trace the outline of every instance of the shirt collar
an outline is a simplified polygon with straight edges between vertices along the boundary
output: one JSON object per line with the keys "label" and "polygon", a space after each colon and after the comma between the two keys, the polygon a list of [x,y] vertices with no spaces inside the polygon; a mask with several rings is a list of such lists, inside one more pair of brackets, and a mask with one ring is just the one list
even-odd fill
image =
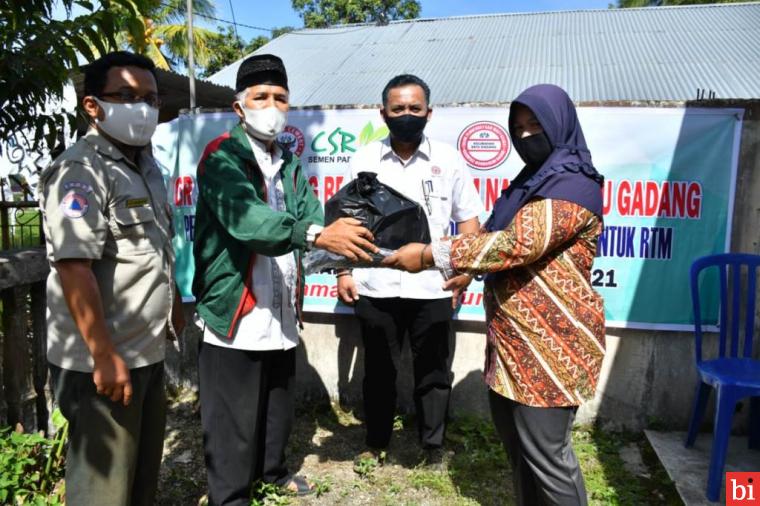
{"label": "shirt collar", "polygon": [[[423,134],[419,145],[417,149],[410,159],[406,161],[408,162],[417,155],[419,155],[429,161],[431,157],[431,148],[429,139]],[[400,159],[396,153],[392,150],[390,137],[386,137],[382,142],[380,156],[381,160],[389,156],[394,156]]]}
{"label": "shirt collar", "polygon": [[271,155],[271,163],[276,164],[282,157],[282,151],[276,142],[273,145],[274,149],[272,153],[268,151],[265,143],[258,139],[252,136],[246,132],[246,136],[249,142],[254,155],[257,161],[261,164],[261,161],[265,159],[269,155]]}
{"label": "shirt collar", "polygon": [[282,166],[282,157],[283,153],[279,145],[275,142],[273,146],[274,148],[272,154],[268,151],[265,143],[245,132],[254,157],[261,171],[267,179],[273,179]]}
{"label": "shirt collar", "polygon": [[134,163],[129,159],[111,142],[98,131],[97,128],[91,127],[84,136],[85,141],[89,143],[100,154],[108,157],[115,161],[122,161],[131,166],[143,167],[147,160],[151,159],[152,148],[150,143],[140,150],[136,159],[137,163]]}

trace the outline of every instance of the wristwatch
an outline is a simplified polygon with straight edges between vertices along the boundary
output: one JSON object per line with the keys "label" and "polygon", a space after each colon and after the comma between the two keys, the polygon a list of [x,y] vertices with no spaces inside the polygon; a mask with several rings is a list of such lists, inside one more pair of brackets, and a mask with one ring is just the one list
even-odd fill
{"label": "wristwatch", "polygon": [[311,250],[315,241],[317,236],[321,233],[324,227],[316,224],[312,224],[307,228],[306,235],[306,240],[307,250]]}

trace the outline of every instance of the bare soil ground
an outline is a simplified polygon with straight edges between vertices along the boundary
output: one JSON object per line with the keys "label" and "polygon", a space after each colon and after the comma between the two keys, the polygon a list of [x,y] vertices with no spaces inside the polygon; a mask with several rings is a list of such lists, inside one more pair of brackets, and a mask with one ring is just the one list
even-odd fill
{"label": "bare soil ground", "polygon": [[[414,419],[398,417],[385,464],[377,467],[367,462],[355,469],[354,458],[364,450],[364,427],[354,415],[338,406],[325,404],[307,406],[297,411],[288,457],[289,468],[317,483],[317,492],[304,498],[297,498],[280,493],[272,487],[258,487],[258,496],[251,504],[286,505],[513,505],[511,478],[505,454],[488,420],[465,416],[454,416],[447,433],[447,457],[445,466],[429,466],[418,446]],[[681,504],[674,488],[641,435],[623,434],[605,434],[593,428],[579,428],[574,431],[575,449],[582,464],[591,503],[600,505],[617,504]],[[205,504],[206,480],[202,449],[202,436],[197,401],[192,393],[184,393],[171,403],[167,428],[164,457],[160,479],[158,505],[192,505]],[[632,452],[641,454],[638,467],[630,468],[621,456]]]}

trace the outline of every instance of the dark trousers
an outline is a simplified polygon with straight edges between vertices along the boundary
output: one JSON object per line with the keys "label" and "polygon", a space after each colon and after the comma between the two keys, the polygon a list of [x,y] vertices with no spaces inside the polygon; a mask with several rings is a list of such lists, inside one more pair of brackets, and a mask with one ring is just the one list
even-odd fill
{"label": "dark trousers", "polygon": [[293,422],[293,404],[292,389],[295,372],[295,349],[268,351],[243,351],[202,343],[200,347],[199,366],[201,417],[204,436],[204,449],[207,471],[210,505],[250,505],[251,485],[256,479],[282,486],[289,477],[285,462],[285,451]]}
{"label": "dark trousers", "polygon": [[69,446],[66,458],[66,504],[72,506],[102,505],[107,506],[152,505],[155,497],[162,454],[166,417],[166,397],[164,385],[164,365],[160,363],[130,370],[133,398],[128,406],[97,394],[92,374],[69,370],[50,365],[51,379],[57,403],[69,423]]}
{"label": "dark trousers", "polygon": [[572,407],[542,408],[523,405],[489,390],[489,399],[492,417],[507,453],[512,467],[514,487],[517,504],[526,506],[547,505],[578,506],[587,504],[587,496],[580,467],[572,447],[571,431],[576,409]]}
{"label": "dark trousers", "polygon": [[397,397],[396,382],[404,336],[408,333],[413,360],[414,378],[414,396],[420,441],[424,447],[440,447],[443,443],[452,379],[450,368],[452,352],[451,347],[451,298],[427,300],[392,298],[375,298],[363,296],[356,302],[355,313],[360,323],[365,353],[365,376],[363,384],[363,393],[367,432],[366,444],[373,448],[386,448],[391,438]]}

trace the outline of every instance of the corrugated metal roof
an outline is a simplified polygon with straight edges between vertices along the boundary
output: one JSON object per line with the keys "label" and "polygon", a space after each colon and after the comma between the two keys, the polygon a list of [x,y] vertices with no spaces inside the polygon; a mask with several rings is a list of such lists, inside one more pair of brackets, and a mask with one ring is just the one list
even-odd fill
{"label": "corrugated metal roof", "polygon": [[[487,15],[391,22],[386,27],[366,24],[294,31],[282,36],[259,49],[256,53],[273,53],[282,57],[288,70],[292,106],[377,104],[386,81],[403,72],[418,75],[430,85],[432,103],[508,102],[529,85],[551,82],[565,88],[575,101],[686,100],[695,99],[698,88],[715,91],[717,98],[760,98],[760,3],[732,4]],[[210,81],[233,87],[240,60],[211,76]]]}

